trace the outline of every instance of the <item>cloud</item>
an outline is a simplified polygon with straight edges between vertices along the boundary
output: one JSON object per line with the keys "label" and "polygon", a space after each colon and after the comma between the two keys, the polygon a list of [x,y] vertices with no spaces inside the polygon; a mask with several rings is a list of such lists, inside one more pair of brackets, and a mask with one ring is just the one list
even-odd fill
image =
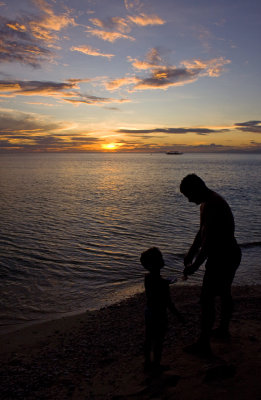
{"label": "cloud", "polygon": [[149,15],[142,13],[141,14],[134,16],[129,16],[127,17],[131,20],[130,21],[137,25],[141,26],[156,25],[161,25],[165,24],[165,21],[156,15]]}
{"label": "cloud", "polygon": [[58,106],[51,103],[40,102],[36,101],[32,101],[30,102],[26,102],[25,104],[33,105],[34,106],[38,106],[53,107]]}
{"label": "cloud", "polygon": [[36,134],[45,132],[50,131],[54,131],[62,129],[64,125],[57,123],[47,121],[42,118],[36,116],[32,114],[28,114],[16,112],[12,112],[0,111],[0,135],[5,136],[17,134],[29,134],[36,133]]}
{"label": "cloud", "polygon": [[95,49],[90,46],[84,45],[76,47],[76,46],[71,48],[71,51],[77,51],[87,55],[95,56],[99,56],[104,57],[111,59],[113,56],[114,58],[114,54],[107,54],[101,53],[99,49]]}
{"label": "cloud", "polygon": [[9,80],[0,80],[0,96],[9,97],[14,97],[18,95],[29,96],[47,96],[60,97],[64,95],[68,96],[70,95],[72,96],[76,94],[75,89],[79,87],[75,83],[65,82],[60,83],[48,81],[31,81]]}
{"label": "cloud", "polygon": [[98,105],[102,105],[106,103],[122,103],[131,101],[126,99],[121,99],[101,97],[87,94],[82,94],[79,90],[77,83],[81,81],[86,81],[88,80],[72,79],[71,81],[65,82],[32,81],[4,80],[0,81],[0,97],[14,97],[19,95],[28,96],[39,96],[56,98],[75,104]]}
{"label": "cloud", "polygon": [[104,84],[107,90],[115,90],[123,86],[125,86],[133,84],[139,81],[138,80],[138,79],[134,77],[124,77],[126,78],[121,78],[109,81],[110,82],[105,82],[105,84]]}
{"label": "cloud", "polygon": [[220,76],[223,71],[224,73],[224,66],[231,63],[231,61],[222,57],[218,57],[220,58],[209,59],[211,60],[205,60],[195,59],[191,61],[183,61],[180,65],[184,65],[186,69],[191,70],[199,70],[199,68],[202,72],[202,76],[205,76],[216,77]]}
{"label": "cloud", "polygon": [[220,129],[198,128],[191,127],[189,128],[177,127],[179,128],[173,127],[175,128],[165,128],[143,129],[121,129],[117,130],[118,133],[135,134],[143,134],[141,135],[148,134],[158,133],[175,134],[181,134],[194,133],[198,135],[207,135],[213,133],[222,132],[226,132],[230,130],[224,129]]}
{"label": "cloud", "polygon": [[140,0],[124,0],[124,3],[127,10],[130,11],[139,10],[141,6],[141,4],[142,4]]}
{"label": "cloud", "polygon": [[99,143],[101,139],[89,137],[73,137],[67,138],[61,137],[54,135],[39,135],[32,137],[31,136],[25,137],[15,137],[8,139],[0,139],[0,152],[12,151],[27,152],[65,152],[86,151],[91,150],[92,145]]}
{"label": "cloud", "polygon": [[88,82],[90,82],[93,80],[89,78],[69,78],[71,79],[67,79],[67,81],[73,84]]}
{"label": "cloud", "polygon": [[145,26],[152,25],[161,25],[166,22],[156,15],[149,15],[143,13],[134,16],[132,15],[127,16],[127,18],[119,17],[112,17],[102,20],[98,18],[91,18],[89,21],[93,24],[95,28],[90,27],[86,30],[90,34],[106,41],[113,42],[119,39],[126,39],[134,41],[135,39],[131,36],[127,35],[132,29],[133,25]]}
{"label": "cloud", "polygon": [[34,37],[46,41],[51,42],[58,39],[58,38],[54,32],[58,32],[70,25],[76,26],[77,25],[74,19],[70,16],[69,11],[66,11],[57,15],[54,12],[50,5],[46,1],[42,0],[34,0],[33,2],[43,13],[33,20],[30,21],[29,24]]}
{"label": "cloud", "polygon": [[152,47],[146,55],[144,61],[139,61],[138,59],[134,59],[129,56],[127,58],[129,62],[131,62],[133,67],[138,70],[149,70],[162,67],[163,63],[162,57],[161,57],[158,49]]}
{"label": "cloud", "polygon": [[17,21],[11,21],[4,18],[0,16],[0,32],[1,36],[0,43],[0,62],[15,62],[29,65],[36,68],[40,67],[41,63],[47,61],[51,61],[53,55],[50,50],[45,48],[38,43],[29,31],[27,33],[27,29],[24,24]]}
{"label": "cloud", "polygon": [[37,7],[38,15],[21,16],[15,20],[11,20],[0,16],[0,32],[1,36],[0,43],[0,62],[13,62],[30,65],[35,68],[40,67],[44,61],[52,62],[55,54],[49,49],[54,46],[54,42],[60,39],[56,33],[71,25],[76,25],[74,19],[70,16],[68,11],[56,15],[49,4],[43,0],[34,0],[33,4]]}
{"label": "cloud", "polygon": [[214,59],[205,61],[199,60],[187,61],[183,61],[180,67],[174,67],[176,66],[168,67],[169,66],[154,69],[151,71],[151,75],[147,78],[140,79],[138,83],[135,85],[133,90],[152,89],[166,89],[172,86],[178,86],[194,82],[195,81],[204,76],[214,77],[218,77],[222,73],[224,65],[230,63],[230,60],[227,60],[221,57],[221,58]]}
{"label": "cloud", "polygon": [[60,122],[50,122],[47,118],[33,114],[28,114],[20,112],[16,112],[12,110],[8,111],[0,111],[0,151],[12,150],[27,151],[72,151],[82,148],[86,150],[90,145],[101,142],[99,138],[87,136],[87,133],[73,132],[69,129],[70,127],[64,123]]}
{"label": "cloud", "polygon": [[144,61],[127,57],[134,68],[140,71],[148,71],[148,76],[142,77],[137,76],[117,78],[104,84],[107,90],[115,90],[123,86],[130,85],[134,86],[128,90],[130,93],[138,90],[157,89],[166,89],[173,86],[179,86],[194,82],[201,77],[218,77],[224,70],[224,65],[229,64],[231,60],[224,59],[223,57],[207,60],[194,59],[190,61],[183,61],[178,67],[165,65],[158,49],[152,48],[146,55]]}
{"label": "cloud", "polygon": [[119,39],[127,39],[132,41],[136,40],[134,38],[128,35],[123,34],[119,32],[111,32],[97,29],[93,29],[91,28],[87,30],[87,32],[94,36],[95,36],[105,41],[108,41],[112,43]]}
{"label": "cloud", "polygon": [[193,82],[199,77],[200,71],[184,69],[185,68],[165,67],[167,68],[162,67],[161,69],[155,69],[148,78],[139,79],[138,83],[134,86],[133,91],[137,90],[152,89],[165,89],[172,86],[177,86],[182,85]]}
{"label": "cloud", "polygon": [[120,103],[129,102],[129,100],[127,99],[119,99],[111,98],[101,97],[90,95],[82,95],[82,94],[74,98],[64,98],[65,101],[75,104],[80,104],[97,105],[111,103]]}
{"label": "cloud", "polygon": [[130,32],[131,28],[128,20],[124,18],[118,17],[113,17],[102,20],[101,20],[97,18],[93,18],[89,20],[96,26],[103,29],[115,30],[123,33],[127,33]]}
{"label": "cloud", "polygon": [[236,123],[235,126],[238,130],[246,132],[257,133],[261,133],[261,121],[257,120],[252,120],[250,121],[249,121],[241,123]]}
{"label": "cloud", "polygon": [[[137,76],[133,77],[133,81],[134,85],[131,91],[153,89],[166,89],[172,86],[179,86],[194,82],[201,77],[218,77],[224,70],[224,65],[229,64],[230,60],[225,59],[222,57],[209,60],[205,60],[195,59],[191,61],[183,61],[178,67],[174,66],[169,66],[163,65],[163,61],[158,50],[154,48],[145,56],[145,61],[141,61],[128,57],[128,59],[132,64],[135,69],[142,70],[149,70],[149,75],[144,77],[139,77]],[[108,87],[115,82],[124,82],[124,78],[118,78],[118,79],[108,83]],[[128,79],[130,83],[130,78],[128,78]]]}
{"label": "cloud", "polygon": [[96,18],[91,18],[90,21],[96,27],[113,31],[118,31],[124,33],[129,33],[133,27],[131,25],[147,26],[150,25],[161,25],[165,24],[165,21],[156,15],[149,15],[142,13],[138,15],[130,15],[126,18],[118,17],[111,17],[103,20]]}

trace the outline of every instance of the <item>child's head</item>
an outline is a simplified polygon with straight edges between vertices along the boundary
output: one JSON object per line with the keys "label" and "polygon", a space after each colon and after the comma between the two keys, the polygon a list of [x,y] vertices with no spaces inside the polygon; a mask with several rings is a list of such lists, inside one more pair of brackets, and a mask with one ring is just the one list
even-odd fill
{"label": "child's head", "polygon": [[162,267],[163,269],[164,264],[164,260],[161,252],[157,247],[153,247],[141,253],[140,261],[144,268],[151,272],[159,272]]}

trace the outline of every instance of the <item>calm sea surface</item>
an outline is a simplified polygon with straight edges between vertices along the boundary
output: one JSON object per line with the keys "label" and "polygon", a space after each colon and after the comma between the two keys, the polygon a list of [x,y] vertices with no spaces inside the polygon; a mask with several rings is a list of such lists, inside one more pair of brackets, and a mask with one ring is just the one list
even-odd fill
{"label": "calm sea surface", "polygon": [[[261,155],[223,154],[185,154],[176,156],[163,154],[50,154],[0,155],[0,290],[1,295],[0,314],[0,330],[39,320],[88,309],[97,309],[143,289],[143,270],[139,262],[140,253],[149,247],[156,245],[162,250],[166,263],[163,275],[181,278],[183,266],[183,256],[192,242],[199,225],[199,208],[185,199],[179,192],[180,181],[186,174],[194,172],[201,176],[209,186],[225,197],[231,206],[235,218],[237,240],[242,245],[243,257],[234,284],[261,284]],[[185,284],[201,283],[203,267]]]}

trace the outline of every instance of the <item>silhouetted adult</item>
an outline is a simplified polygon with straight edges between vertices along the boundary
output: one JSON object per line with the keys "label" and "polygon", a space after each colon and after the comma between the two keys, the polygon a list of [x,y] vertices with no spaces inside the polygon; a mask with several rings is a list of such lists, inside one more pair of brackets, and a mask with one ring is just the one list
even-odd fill
{"label": "silhouetted adult", "polygon": [[184,277],[192,274],[206,261],[200,301],[202,313],[201,320],[201,333],[197,342],[187,347],[186,351],[197,354],[211,354],[210,342],[210,338],[215,320],[215,300],[216,296],[220,296],[221,300],[221,320],[218,328],[213,333],[222,338],[229,338],[229,324],[232,316],[233,304],[231,293],[231,285],[237,269],[241,260],[241,252],[234,235],[235,227],[233,215],[228,203],[218,194],[208,188],[202,179],[195,174],[190,174],[183,179],[180,185],[180,191],[187,197],[190,202],[200,205],[200,228],[190,249],[184,259]]}

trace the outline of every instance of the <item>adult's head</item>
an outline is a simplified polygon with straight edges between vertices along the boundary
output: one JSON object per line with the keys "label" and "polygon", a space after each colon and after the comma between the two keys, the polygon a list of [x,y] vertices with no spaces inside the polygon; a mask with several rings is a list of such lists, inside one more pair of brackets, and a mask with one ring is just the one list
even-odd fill
{"label": "adult's head", "polygon": [[181,193],[185,195],[191,203],[192,202],[199,204],[205,201],[205,200],[209,189],[207,187],[205,183],[200,177],[195,174],[189,174],[181,181],[180,188]]}

